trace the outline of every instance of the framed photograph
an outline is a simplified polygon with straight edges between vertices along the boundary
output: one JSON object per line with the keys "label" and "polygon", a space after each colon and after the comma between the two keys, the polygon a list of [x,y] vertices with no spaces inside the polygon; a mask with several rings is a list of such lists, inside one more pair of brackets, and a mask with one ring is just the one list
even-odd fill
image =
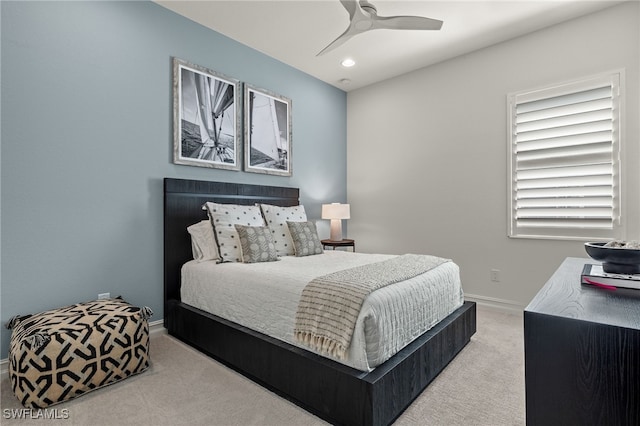
{"label": "framed photograph", "polygon": [[174,58],[173,63],[173,94],[174,146],[174,163],[178,164],[234,170],[240,170],[241,154],[240,156],[241,144],[239,140],[241,133],[241,87],[239,81],[209,69]]}
{"label": "framed photograph", "polygon": [[244,145],[245,171],[251,172],[285,176],[292,176],[292,160],[291,151],[292,145],[291,100],[283,96],[249,85],[245,83],[244,94],[245,116],[244,114],[245,128]]}

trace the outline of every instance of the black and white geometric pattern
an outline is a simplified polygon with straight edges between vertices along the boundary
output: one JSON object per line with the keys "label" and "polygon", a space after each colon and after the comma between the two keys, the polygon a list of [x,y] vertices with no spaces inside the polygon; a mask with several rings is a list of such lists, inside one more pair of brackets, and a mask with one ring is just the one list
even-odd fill
{"label": "black and white geometric pattern", "polygon": [[9,374],[13,391],[25,407],[38,409],[62,402],[143,371],[149,367],[149,330],[147,318],[153,314],[149,308],[134,307],[120,298],[114,298],[81,303],[32,315],[13,318],[7,326],[13,329],[9,351]]}

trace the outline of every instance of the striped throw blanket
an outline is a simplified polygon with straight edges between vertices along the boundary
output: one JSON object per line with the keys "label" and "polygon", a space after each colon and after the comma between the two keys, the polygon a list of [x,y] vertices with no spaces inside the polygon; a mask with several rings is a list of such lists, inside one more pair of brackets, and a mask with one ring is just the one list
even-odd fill
{"label": "striped throw blanket", "polygon": [[294,335],[297,341],[321,353],[341,359],[345,358],[348,350],[362,304],[367,296],[372,292],[388,285],[409,279],[426,272],[450,260],[426,255],[407,254],[383,261],[339,271],[313,279],[303,290],[296,313]]}

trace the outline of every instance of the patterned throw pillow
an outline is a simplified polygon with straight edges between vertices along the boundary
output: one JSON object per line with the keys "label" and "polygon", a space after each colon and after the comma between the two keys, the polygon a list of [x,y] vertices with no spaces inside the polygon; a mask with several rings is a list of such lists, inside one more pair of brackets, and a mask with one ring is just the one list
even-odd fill
{"label": "patterned throw pillow", "polygon": [[204,220],[186,228],[191,237],[192,249],[193,257],[196,261],[200,262],[208,260],[219,260],[218,248],[215,239],[213,228],[209,220]]}
{"label": "patterned throw pillow", "polygon": [[275,261],[279,260],[271,232],[268,227],[264,226],[256,226],[258,227],[239,225],[234,225],[239,237],[241,246],[242,260],[245,263],[251,263]]}
{"label": "patterned throw pillow", "polygon": [[214,228],[215,235],[219,250],[219,254],[222,262],[242,262],[241,252],[238,234],[234,225],[239,224],[249,226],[265,226],[264,222],[258,206],[250,206],[230,204],[223,204],[207,202],[205,206]]}
{"label": "patterned throw pillow", "polygon": [[283,207],[265,204],[259,204],[267,225],[272,233],[274,242],[279,256],[294,255],[294,247],[287,221],[296,222],[306,222],[307,218],[305,210],[303,205],[287,207]]}
{"label": "patterned throw pillow", "polygon": [[323,254],[323,248],[317,233],[315,223],[306,221],[308,222],[287,222],[293,241],[295,252],[295,256],[299,257],[319,254]]}

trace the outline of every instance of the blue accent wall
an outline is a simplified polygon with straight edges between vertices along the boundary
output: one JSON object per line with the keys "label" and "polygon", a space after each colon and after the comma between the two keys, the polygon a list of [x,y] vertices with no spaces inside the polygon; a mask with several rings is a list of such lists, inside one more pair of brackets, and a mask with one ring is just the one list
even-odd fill
{"label": "blue accent wall", "polygon": [[[162,302],[162,178],[171,177],[299,187],[309,218],[319,219],[321,203],[346,200],[346,93],[284,64],[150,2],[1,2],[1,141],[0,316],[3,324],[15,314],[27,314],[97,298],[98,293],[110,292],[112,296],[121,295],[134,305],[147,305],[155,311],[152,321],[163,319]],[[293,147],[293,177],[283,177],[172,164],[172,56],[218,71],[292,99]],[[3,326],[0,358],[6,358],[10,333]]]}

